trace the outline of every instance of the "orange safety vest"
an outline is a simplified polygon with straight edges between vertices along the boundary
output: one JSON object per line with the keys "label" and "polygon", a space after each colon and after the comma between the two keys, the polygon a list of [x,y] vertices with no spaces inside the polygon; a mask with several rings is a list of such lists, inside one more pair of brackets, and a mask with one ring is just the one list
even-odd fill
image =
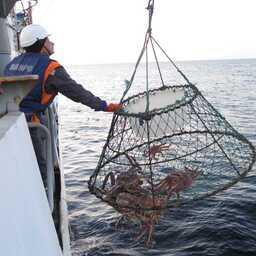
{"label": "orange safety vest", "polygon": [[[47,67],[44,73],[44,75],[42,85],[42,89],[41,104],[49,106],[48,105],[53,101],[54,97],[55,99],[56,93],[47,93],[45,89],[45,84],[50,74],[51,75],[54,71],[55,69],[61,66],[57,61],[51,61],[49,65]],[[37,113],[34,113],[31,118],[31,122],[36,123],[40,123],[40,120],[36,114]]]}

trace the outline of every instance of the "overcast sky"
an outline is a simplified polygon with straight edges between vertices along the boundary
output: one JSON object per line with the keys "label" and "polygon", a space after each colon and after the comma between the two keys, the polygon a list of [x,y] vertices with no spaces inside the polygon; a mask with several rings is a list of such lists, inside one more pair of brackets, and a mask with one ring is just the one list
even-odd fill
{"label": "overcast sky", "polygon": [[[64,64],[86,64],[135,62],[141,49],[147,25],[148,14],[145,8],[149,0],[39,0],[39,4],[34,8],[34,22],[43,25],[52,35],[52,39],[55,43],[55,53],[54,57]],[[155,0],[155,11],[153,19],[153,35],[174,60],[189,60],[235,58],[256,58],[256,14],[256,0]]]}

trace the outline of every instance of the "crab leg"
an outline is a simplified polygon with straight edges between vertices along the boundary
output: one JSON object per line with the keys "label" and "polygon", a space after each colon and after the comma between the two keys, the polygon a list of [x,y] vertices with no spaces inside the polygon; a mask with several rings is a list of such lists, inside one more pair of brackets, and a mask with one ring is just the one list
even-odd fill
{"label": "crab leg", "polygon": [[114,186],[115,184],[115,177],[112,171],[108,173],[105,177],[102,185],[102,189],[105,189],[105,187],[109,179],[110,176],[110,182],[111,186]]}
{"label": "crab leg", "polygon": [[149,247],[152,240],[152,237],[154,229],[154,224],[151,223],[146,225],[148,225],[147,229],[148,227],[148,236],[147,240],[145,244],[148,248]]}
{"label": "crab leg", "polygon": [[125,154],[125,155],[127,158],[129,162],[132,166],[134,169],[134,167],[139,169],[140,171],[141,169],[140,165],[139,165],[134,157],[130,156],[126,153]]}

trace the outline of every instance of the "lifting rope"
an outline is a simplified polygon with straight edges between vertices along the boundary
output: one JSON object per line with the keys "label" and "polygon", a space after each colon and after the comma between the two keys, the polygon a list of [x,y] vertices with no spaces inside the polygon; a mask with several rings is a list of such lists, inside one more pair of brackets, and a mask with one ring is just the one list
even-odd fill
{"label": "lifting rope", "polygon": [[[152,35],[152,21],[154,10],[154,0],[149,0],[147,5],[148,15],[148,25],[142,48],[129,81],[126,81],[126,87],[119,103],[123,104],[123,109],[114,114],[106,142],[104,146],[96,168],[88,183],[90,192],[113,207],[124,216],[130,219],[136,218],[143,225],[152,227],[147,233],[152,234],[153,225],[157,223],[165,208],[170,208],[214,195],[232,186],[244,177],[251,171],[256,159],[256,152],[252,143],[234,129],[222,115],[211,105],[197,88],[178,67]],[[171,85],[164,80],[164,71],[161,69],[156,49],[160,50],[181,77],[185,80],[185,84]],[[128,97],[128,93],[135,80],[138,68],[144,55],[146,60],[145,67],[145,91]],[[160,81],[160,87],[150,89],[150,83],[149,48],[151,48],[156,65],[157,75]]]}
{"label": "lifting rope", "polygon": [[[146,50],[147,52],[149,41],[150,43],[154,54],[154,58],[156,62],[159,74],[162,84],[163,88],[165,86],[163,78],[158,59],[155,49],[155,44],[159,48],[168,59],[177,71],[184,79],[188,84],[192,84],[191,83],[184,73],[181,71],[175,63],[168,55],[157,41],[152,35],[152,20],[154,12],[154,0],[149,0],[148,4],[146,8],[148,11],[148,27],[145,35],[145,39],[143,45],[143,47],[140,53],[137,61],[135,65],[135,68],[129,81],[127,79],[126,82],[127,87],[122,96],[120,102],[121,103],[131,87],[139,65],[145,52]],[[146,67],[148,70],[148,59],[146,56]],[[148,73],[146,78],[147,80],[148,78]],[[148,89],[147,87],[147,91],[148,93]]]}
{"label": "lifting rope", "polygon": [[[112,165],[116,165],[120,170],[122,166],[130,165],[132,161],[127,161],[127,157],[134,159],[138,166],[144,166],[148,178],[143,177],[150,186],[150,192],[155,202],[155,184],[154,180],[159,180],[165,168],[163,164],[170,165],[174,168],[186,167],[188,165],[198,168],[208,168],[207,172],[211,171],[217,168],[219,159],[212,159],[210,163],[205,163],[209,154],[213,157],[222,155],[223,159],[221,161],[225,163],[228,172],[233,170],[236,174],[233,179],[237,181],[250,171],[256,158],[255,150],[252,144],[242,135],[237,132],[226,120],[205,98],[197,88],[178,67],[168,55],[152,35],[152,19],[154,11],[154,0],[149,0],[147,5],[148,15],[148,25],[142,49],[140,53],[130,80],[131,81],[127,81],[127,87],[122,96],[120,102],[124,105],[124,109],[114,114],[107,139],[102,151],[95,173],[90,177],[89,186],[91,192],[96,194],[103,199],[103,191],[97,189],[97,178],[105,167],[115,176]],[[182,77],[187,84],[181,85],[167,86],[164,81],[157,54],[155,49],[156,45],[175,69]],[[140,63],[144,54],[146,59],[146,63],[145,92],[126,98],[127,94],[133,83]],[[149,89],[149,65],[148,50],[150,46],[153,50],[153,54],[161,84],[161,87],[154,89]],[[178,149],[174,152],[168,153],[163,158],[156,161],[150,152],[157,147],[163,148],[167,145],[174,145]],[[169,105],[159,108],[155,108],[154,98],[165,97],[167,101],[172,101]],[[209,191],[204,192],[205,195],[209,195],[228,187],[224,182],[217,187],[209,186]],[[127,110],[130,105],[135,105],[144,101],[144,108],[140,108],[137,112]],[[238,160],[238,155],[244,153],[237,153],[244,151],[246,156]],[[204,197],[203,193],[199,193],[197,197],[191,198],[191,200]],[[229,145],[234,144],[233,153],[230,153],[231,150]],[[238,161],[244,162],[244,168]],[[157,154],[164,155],[160,150]],[[105,170],[101,173],[104,177]],[[141,152],[149,152],[143,155]],[[227,184],[233,185],[233,181]]]}

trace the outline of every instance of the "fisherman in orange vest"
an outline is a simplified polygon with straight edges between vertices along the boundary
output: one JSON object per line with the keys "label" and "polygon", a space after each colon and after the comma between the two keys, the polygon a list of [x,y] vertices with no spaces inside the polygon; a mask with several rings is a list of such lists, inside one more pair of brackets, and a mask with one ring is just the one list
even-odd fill
{"label": "fisherman in orange vest", "polygon": [[[20,45],[26,52],[14,58],[6,67],[4,73],[5,76],[31,75],[38,75],[39,79],[36,85],[20,103],[20,111],[24,112],[28,122],[42,122],[42,118],[46,109],[52,102],[57,94],[60,93],[74,101],[85,105],[97,111],[114,112],[120,110],[121,104],[109,103],[94,95],[72,79],[62,65],[49,57],[54,53],[54,43],[50,41],[48,32],[40,25],[33,24],[27,26],[21,31],[20,38]],[[36,131],[31,129],[30,131],[35,151],[43,179],[45,182],[46,172],[46,163],[40,148],[41,146],[38,131]]]}

